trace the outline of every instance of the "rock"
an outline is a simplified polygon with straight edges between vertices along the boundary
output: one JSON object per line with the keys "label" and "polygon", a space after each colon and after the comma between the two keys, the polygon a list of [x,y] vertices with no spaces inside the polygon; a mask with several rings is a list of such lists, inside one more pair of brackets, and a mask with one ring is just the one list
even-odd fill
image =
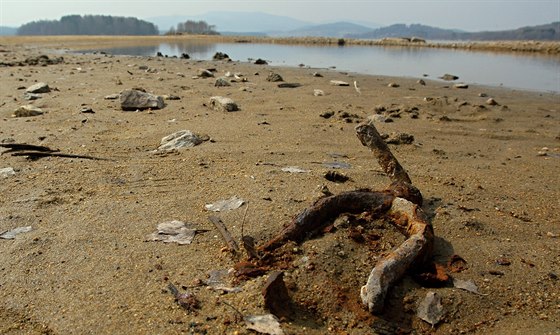
{"label": "rock", "polygon": [[26,65],[35,65],[44,66],[62,63],[64,61],[63,57],[59,57],[52,59],[45,55],[39,55],[41,56],[27,58],[23,63]]}
{"label": "rock", "polygon": [[272,314],[268,314],[266,315],[249,315],[244,318],[246,324],[246,328],[257,332],[262,334],[277,335],[285,335],[280,325],[278,318]]}
{"label": "rock", "polygon": [[0,178],[7,178],[12,176],[16,174],[15,170],[11,167],[6,167],[8,168],[0,168]]}
{"label": "rock", "polygon": [[213,60],[230,60],[230,56],[225,53],[220,52],[216,52],[213,57]]}
{"label": "rock", "polygon": [[216,87],[224,87],[231,86],[230,82],[224,77],[220,77],[219,79],[218,77],[214,85]]}
{"label": "rock", "polygon": [[325,173],[324,178],[328,180],[329,181],[337,183],[343,183],[349,180],[350,178],[346,175],[342,173],[335,171],[329,171]]}
{"label": "rock", "polygon": [[91,107],[89,107],[85,106],[80,109],[80,113],[88,113],[93,114],[95,113]]}
{"label": "rock", "polygon": [[44,112],[39,108],[32,105],[24,105],[15,110],[12,116],[13,117],[29,117],[36,116],[44,114]]}
{"label": "rock", "polygon": [[496,100],[492,98],[489,98],[486,102],[486,104],[493,106],[499,105],[498,104]]}
{"label": "rock", "polygon": [[415,43],[426,43],[426,40],[418,37],[412,37],[410,40],[410,42]]}
{"label": "rock", "polygon": [[124,111],[138,110],[151,109],[161,109],[165,106],[163,98],[159,96],[133,89],[123,91],[120,96],[121,108]]}
{"label": "rock", "polygon": [[291,173],[306,173],[310,172],[310,170],[306,170],[296,166],[289,166],[281,169],[281,171]]}
{"label": "rock", "polygon": [[448,74],[444,74],[443,76],[439,77],[441,79],[447,81],[453,81],[459,79],[459,77],[454,75]]}
{"label": "rock", "polygon": [[50,89],[47,83],[41,82],[38,83],[31,86],[26,89],[26,93],[46,93],[50,92]]}
{"label": "rock", "polygon": [[199,69],[197,75],[200,78],[207,78],[214,77],[214,74],[210,71],[206,69]]}
{"label": "rock", "polygon": [[314,89],[314,96],[324,96],[325,94],[326,93],[322,90],[318,89]]}
{"label": "rock", "polygon": [[223,212],[236,209],[240,207],[244,204],[245,204],[245,200],[242,199],[234,195],[234,196],[229,199],[221,200],[208,204],[205,205],[205,209],[209,211],[219,212]]}
{"label": "rock", "polygon": [[164,95],[161,97],[165,100],[181,100],[181,97],[174,95]]}
{"label": "rock", "polygon": [[239,110],[237,105],[232,99],[225,97],[217,96],[215,96],[210,98],[210,105],[214,110],[227,112],[231,112]]}
{"label": "rock", "polygon": [[180,57],[180,59],[190,59],[190,56],[186,53],[182,53]]}
{"label": "rock", "polygon": [[392,88],[396,88],[400,87],[400,85],[396,83],[392,82],[387,85],[387,86]]}
{"label": "rock", "polygon": [[108,95],[104,97],[104,99],[109,100],[115,100],[120,98],[120,94],[110,94],[112,95]]}
{"label": "rock", "polygon": [[461,83],[457,83],[459,84],[456,84],[452,87],[459,89],[468,89],[469,85],[467,84]]}
{"label": "rock", "polygon": [[343,81],[337,80],[331,80],[330,83],[331,85],[338,86],[349,86],[349,83]]}
{"label": "rock", "polygon": [[489,96],[485,93],[479,93],[478,96],[481,97],[486,97]]}
{"label": "rock", "polygon": [[0,234],[0,239],[15,239],[16,236],[20,234],[29,232],[32,230],[32,226],[22,226]]}
{"label": "rock", "polygon": [[302,86],[300,83],[281,83],[277,85],[280,88],[296,88]]}
{"label": "rock", "polygon": [[254,64],[259,65],[268,65],[268,62],[264,60],[259,58],[260,59],[257,59],[254,63]]}
{"label": "rock", "polygon": [[191,224],[187,224],[181,221],[174,220],[172,221],[164,222],[157,225],[157,231],[153,233],[146,236],[146,241],[161,241],[165,243],[176,243],[182,245],[190,244],[194,238],[198,230]]}
{"label": "rock", "polygon": [[384,137],[386,143],[391,144],[399,145],[402,144],[409,144],[413,143],[414,139],[414,136],[409,134],[403,133],[392,133],[389,135]]}
{"label": "rock", "polygon": [[270,82],[279,82],[284,81],[282,77],[278,74],[273,72],[269,72],[271,73],[267,76],[266,80]]}
{"label": "rock", "polygon": [[323,77],[323,75],[317,72],[315,72],[311,75],[314,77]]}
{"label": "rock", "polygon": [[33,93],[25,93],[23,97],[24,99],[29,101],[36,100],[42,98],[42,96],[41,94]]}
{"label": "rock", "polygon": [[387,120],[391,119],[383,115],[379,114],[373,114],[375,115],[368,116],[368,120],[370,120],[377,123],[385,123],[392,122]]}
{"label": "rock", "polygon": [[162,138],[159,146],[157,151],[168,151],[176,149],[189,147],[193,147],[200,144],[204,142],[204,138],[187,130],[182,130]]}
{"label": "rock", "polygon": [[331,118],[335,113],[332,111],[327,111],[322,113],[321,112],[320,117],[327,119]]}
{"label": "rock", "polygon": [[420,79],[416,82],[419,84],[423,86],[427,85],[426,84],[426,82],[424,80]]}

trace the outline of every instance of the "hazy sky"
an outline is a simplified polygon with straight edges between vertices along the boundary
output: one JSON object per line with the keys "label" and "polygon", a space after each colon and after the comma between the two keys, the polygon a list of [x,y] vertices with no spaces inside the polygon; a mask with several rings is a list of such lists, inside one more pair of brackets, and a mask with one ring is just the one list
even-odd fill
{"label": "hazy sky", "polygon": [[[256,11],[291,17],[315,23],[333,22],[343,20],[366,21],[383,25],[398,23],[418,23],[446,28],[459,29],[468,31],[501,30],[560,21],[560,0],[348,0],[259,0],[242,1],[230,0],[213,1],[209,0],[177,0],[173,1],[165,0],[156,1],[134,0],[0,0],[0,25],[16,27],[27,22],[45,19],[54,20],[68,14],[97,14],[121,16],[133,16],[143,19],[156,16],[173,15],[197,15],[212,11]],[[219,25],[215,21],[209,23]]]}

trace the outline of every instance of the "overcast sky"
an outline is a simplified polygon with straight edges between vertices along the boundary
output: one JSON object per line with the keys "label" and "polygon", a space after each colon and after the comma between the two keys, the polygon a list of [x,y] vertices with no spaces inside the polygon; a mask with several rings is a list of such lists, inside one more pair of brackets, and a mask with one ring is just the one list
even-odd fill
{"label": "overcast sky", "polygon": [[[197,15],[212,11],[237,11],[262,12],[291,17],[314,23],[324,23],[344,20],[365,21],[385,25],[397,23],[418,23],[445,28],[472,31],[513,29],[525,26],[549,23],[560,20],[560,0],[348,0],[252,0],[248,1],[228,0],[215,1],[209,0],[162,0],[158,1],[132,0],[0,0],[0,25],[16,27],[27,22],[45,19],[54,20],[68,14],[96,14],[122,16],[132,16],[144,19],[155,16],[174,15]],[[218,25],[216,21],[208,23]]]}

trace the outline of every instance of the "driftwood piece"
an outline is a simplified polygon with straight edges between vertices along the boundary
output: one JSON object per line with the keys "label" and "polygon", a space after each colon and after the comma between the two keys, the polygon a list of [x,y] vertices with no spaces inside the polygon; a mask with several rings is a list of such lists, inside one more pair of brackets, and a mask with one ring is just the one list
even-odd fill
{"label": "driftwood piece", "polygon": [[279,247],[288,241],[301,242],[307,238],[316,235],[342,213],[358,213],[369,210],[373,217],[390,217],[391,221],[407,238],[404,243],[380,260],[372,270],[365,285],[361,289],[360,294],[364,305],[373,313],[378,313],[382,311],[387,291],[397,281],[410,269],[422,266],[432,255],[434,234],[433,229],[420,207],[422,203],[422,196],[419,190],[411,184],[411,179],[393,155],[379,134],[373,123],[369,123],[360,125],[356,128],[358,139],[373,152],[384,172],[388,175],[392,182],[386,191],[380,191],[358,190],[321,198],[296,216],[292,222],[275,237],[260,247],[261,250],[270,251]]}
{"label": "driftwood piece", "polygon": [[221,220],[221,219],[216,216],[209,216],[208,218],[210,222],[214,224],[214,225],[220,233],[222,237],[228,246],[229,249],[235,254],[239,254],[240,250],[235,240],[234,240],[229,232],[226,227]]}
{"label": "driftwood piece", "polygon": [[2,143],[0,147],[9,148],[1,154],[11,153],[11,156],[24,156],[32,160],[36,160],[45,157],[56,157],[73,158],[77,158],[95,160],[107,160],[109,159],[102,158],[86,155],[80,155],[72,154],[60,153],[58,149],[52,149],[48,147],[44,146],[33,145],[24,143]]}

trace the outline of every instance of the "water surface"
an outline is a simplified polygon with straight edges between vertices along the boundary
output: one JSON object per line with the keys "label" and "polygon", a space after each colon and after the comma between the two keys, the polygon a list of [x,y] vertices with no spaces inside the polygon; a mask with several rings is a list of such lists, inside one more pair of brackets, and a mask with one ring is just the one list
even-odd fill
{"label": "water surface", "polygon": [[157,45],[102,49],[95,51],[103,51],[116,55],[155,56],[157,52],[170,56],[179,56],[185,52],[193,59],[210,60],[217,51],[228,54],[232,60],[245,61],[258,58],[267,60],[271,65],[282,66],[297,66],[301,64],[315,68],[336,68],[337,70],[365,74],[420,78],[426,75],[429,79],[434,79],[447,73],[459,76],[458,82],[491,86],[502,86],[510,88],[536,91],[560,93],[560,57],[546,55],[498,53],[460,50],[413,47],[347,46],[315,46],[237,43],[211,43],[196,41],[190,41],[179,43],[161,43]]}

